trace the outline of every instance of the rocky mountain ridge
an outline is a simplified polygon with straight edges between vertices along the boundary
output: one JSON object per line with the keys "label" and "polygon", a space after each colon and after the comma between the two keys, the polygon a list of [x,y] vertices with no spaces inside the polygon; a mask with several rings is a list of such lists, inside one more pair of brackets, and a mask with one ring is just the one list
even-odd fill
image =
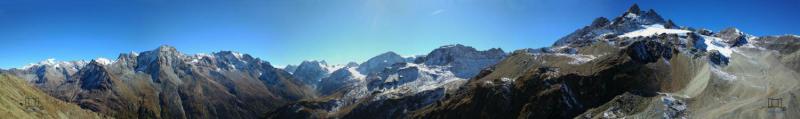
{"label": "rocky mountain ridge", "polygon": [[[12,69],[4,72],[30,78],[31,82],[52,96],[68,102],[76,103],[83,108],[98,112],[118,118],[216,118],[225,117],[248,118],[257,118],[268,109],[296,100],[316,97],[314,90],[297,80],[288,72],[272,67],[269,63],[245,54],[228,51],[223,51],[211,54],[186,55],[177,51],[174,47],[164,45],[154,50],[138,53],[120,54],[119,58],[115,61],[96,59],[82,66],[78,65],[68,67],[57,64],[49,63],[38,65],[24,69]],[[53,81],[37,81],[39,80],[55,80]]]}
{"label": "rocky mountain ridge", "polygon": [[[669,20],[665,22],[652,10],[643,13],[635,4],[627,12],[611,21],[601,18],[587,26],[559,40],[551,48],[525,49],[516,51],[499,63],[471,80],[455,94],[449,95],[439,103],[415,111],[411,118],[666,118],[785,118],[800,117],[792,112],[798,112],[796,96],[799,91],[795,85],[798,81],[799,72],[793,64],[800,61],[794,59],[798,37],[792,35],[756,37],[729,27],[717,34],[708,30],[685,27],[679,27]],[[784,103],[787,108],[780,110],[765,108],[762,102],[770,98],[792,99]]]}

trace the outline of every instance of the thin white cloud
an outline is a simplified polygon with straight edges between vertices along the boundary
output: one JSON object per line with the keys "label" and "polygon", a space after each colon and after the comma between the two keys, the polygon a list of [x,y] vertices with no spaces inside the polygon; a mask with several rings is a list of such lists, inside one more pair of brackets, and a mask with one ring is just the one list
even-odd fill
{"label": "thin white cloud", "polygon": [[430,13],[430,16],[435,16],[440,14],[446,11],[445,9],[441,9],[434,11]]}

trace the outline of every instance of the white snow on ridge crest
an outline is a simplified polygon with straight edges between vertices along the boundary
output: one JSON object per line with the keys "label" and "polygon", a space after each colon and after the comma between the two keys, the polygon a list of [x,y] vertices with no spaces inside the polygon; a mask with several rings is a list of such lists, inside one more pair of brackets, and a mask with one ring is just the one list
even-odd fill
{"label": "white snow on ridge crest", "polygon": [[654,24],[652,25],[643,25],[641,26],[645,28],[643,29],[642,29],[630,32],[624,34],[619,36],[620,37],[632,37],[647,36],[651,36],[664,33],[669,34],[675,34],[686,35],[684,34],[691,32],[687,30],[673,29],[666,29],[663,25],[659,24]]}
{"label": "white snow on ridge crest", "polygon": [[53,58],[49,58],[49,59],[44,60],[37,63],[31,63],[22,67],[15,69],[28,69],[33,67],[44,66],[51,66],[55,68],[65,67],[76,68],[73,66],[82,66],[88,63],[82,60],[76,61],[57,61],[57,60]]}
{"label": "white snow on ridge crest", "polygon": [[42,64],[51,65],[56,63],[54,58],[50,58],[48,59],[44,60],[46,61],[41,61],[40,64]]}
{"label": "white snow on ridge crest", "polygon": [[319,67],[323,68],[326,72],[330,74],[337,70],[344,68],[346,67],[343,65],[331,65],[320,63],[319,62]]}
{"label": "white snow on ridge crest", "polygon": [[243,54],[236,52],[232,52],[233,55],[238,59],[242,59],[243,55]]}
{"label": "white snow on ridge crest", "polygon": [[94,60],[96,61],[96,62],[101,64],[104,65],[109,65],[113,63],[111,60],[104,58],[98,58]]}

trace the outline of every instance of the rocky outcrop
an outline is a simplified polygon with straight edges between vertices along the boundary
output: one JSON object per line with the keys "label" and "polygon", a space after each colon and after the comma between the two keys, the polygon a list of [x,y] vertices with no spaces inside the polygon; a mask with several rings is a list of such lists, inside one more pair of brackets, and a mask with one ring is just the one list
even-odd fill
{"label": "rocky outcrop", "polygon": [[112,78],[111,74],[107,71],[103,65],[94,60],[92,60],[87,66],[83,68],[78,72],[76,77],[82,90],[107,90],[112,88],[119,84],[118,79]]}
{"label": "rocky outcrop", "polygon": [[671,58],[673,54],[673,52],[678,52],[673,47],[655,41],[649,40],[641,40],[643,41],[638,41],[631,44],[631,45],[627,46],[628,50],[626,50],[626,51],[629,56],[633,61],[644,62],[654,62],[662,58],[667,59],[667,60]]}
{"label": "rocky outcrop", "polygon": [[290,73],[294,73],[294,72],[298,67],[299,66],[292,65],[288,65],[286,66],[282,69]]}
{"label": "rocky outcrop", "polygon": [[708,55],[709,61],[710,62],[717,65],[722,65],[722,66],[726,65],[730,62],[729,59],[721,54],[720,53],[719,51],[713,50],[711,51],[710,51]]}
{"label": "rocky outcrop", "polygon": [[740,31],[739,30],[739,29],[732,27],[730,27],[723,30],[713,36],[718,37],[724,40],[725,43],[730,44],[731,47],[734,47],[743,45],[748,43],[747,39],[747,35]]}

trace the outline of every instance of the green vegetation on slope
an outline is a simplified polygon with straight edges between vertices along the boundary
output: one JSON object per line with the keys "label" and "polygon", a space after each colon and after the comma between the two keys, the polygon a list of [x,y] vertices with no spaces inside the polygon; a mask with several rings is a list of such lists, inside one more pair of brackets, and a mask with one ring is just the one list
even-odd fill
{"label": "green vegetation on slope", "polygon": [[55,98],[49,96],[43,92],[31,86],[19,78],[5,74],[0,74],[0,115],[4,115],[0,118],[29,119],[67,119],[76,118],[85,119],[108,118],[93,112],[79,108],[79,106],[61,101]]}

